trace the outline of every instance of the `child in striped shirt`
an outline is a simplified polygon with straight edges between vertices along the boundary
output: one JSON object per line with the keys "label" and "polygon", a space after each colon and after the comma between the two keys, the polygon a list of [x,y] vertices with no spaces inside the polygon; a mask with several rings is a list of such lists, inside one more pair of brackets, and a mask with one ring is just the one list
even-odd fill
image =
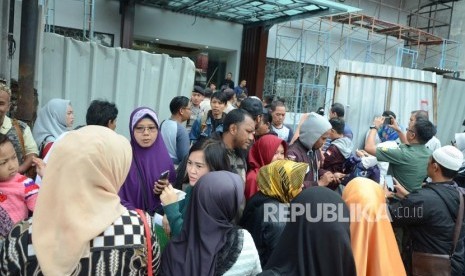
{"label": "child in striped shirt", "polygon": [[2,239],[6,237],[13,224],[25,219],[28,217],[29,211],[33,211],[34,209],[39,188],[32,179],[18,173],[19,163],[13,145],[6,135],[0,134],[0,209],[4,215],[0,217],[0,244]]}

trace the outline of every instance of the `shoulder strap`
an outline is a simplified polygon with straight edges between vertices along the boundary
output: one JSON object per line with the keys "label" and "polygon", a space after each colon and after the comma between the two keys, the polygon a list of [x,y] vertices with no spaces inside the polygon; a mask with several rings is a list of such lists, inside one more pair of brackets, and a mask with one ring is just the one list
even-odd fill
{"label": "shoulder strap", "polygon": [[457,192],[459,193],[459,201],[460,201],[458,214],[456,219],[454,231],[453,240],[453,246],[449,256],[451,256],[454,254],[456,247],[460,234],[463,222],[464,210],[464,201],[462,192],[458,189],[457,188]]}
{"label": "shoulder strap", "polygon": [[152,257],[152,248],[151,237],[151,233],[144,211],[140,210],[141,209],[136,209],[137,214],[138,213],[142,220],[144,225],[146,239],[147,249],[147,275],[149,276],[153,276]]}
{"label": "shoulder strap", "polygon": [[[464,210],[464,201],[462,192],[456,187],[454,188],[456,188],[459,195],[459,208],[455,223],[454,231],[452,241],[452,247],[449,256],[451,256],[454,254],[458,240],[459,239],[462,226],[463,222]],[[444,201],[446,201],[444,199],[439,193],[433,185],[428,186]]]}
{"label": "shoulder strap", "polygon": [[12,122],[17,134],[19,140],[21,145],[21,148],[22,152],[24,158],[26,154],[25,149],[24,139],[23,134],[19,125],[19,124],[18,120],[14,118],[13,120],[12,118]]}

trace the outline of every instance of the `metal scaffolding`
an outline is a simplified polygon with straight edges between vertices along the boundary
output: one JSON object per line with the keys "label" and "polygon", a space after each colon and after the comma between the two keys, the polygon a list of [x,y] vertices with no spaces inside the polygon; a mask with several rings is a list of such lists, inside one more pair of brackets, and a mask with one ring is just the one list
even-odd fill
{"label": "metal scaffolding", "polygon": [[[462,44],[447,38],[450,31],[450,24],[441,24],[442,32],[445,36],[441,36],[438,34],[434,34],[434,28],[435,24],[430,21],[437,22],[433,19],[427,20],[427,27],[418,28],[380,20],[373,17],[361,14],[346,14],[327,18],[325,19],[337,22],[351,27],[362,28],[369,30],[369,35],[385,35],[386,37],[393,37],[401,41],[403,45],[398,47],[403,48],[397,51],[396,65],[401,66],[420,69],[431,68],[438,68],[456,71],[458,67],[459,50]],[[412,23],[413,15],[409,15],[409,22]],[[419,20],[415,20],[417,26]],[[447,27],[447,32],[443,30]],[[367,48],[367,53],[371,52]],[[349,35],[348,39],[352,39]],[[414,14],[418,17],[421,16]]]}
{"label": "metal scaffolding", "polygon": [[45,23],[45,32],[49,32],[58,33],[65,36],[84,41],[90,41],[94,40],[94,30],[95,0],[83,0],[83,26],[82,30],[57,26],[55,24],[55,0],[45,0],[45,11],[44,15]]}
{"label": "metal scaffolding", "polygon": [[[458,66],[460,43],[448,39],[450,28],[450,22],[442,22],[435,17],[441,12],[448,12],[451,19],[453,5],[435,3],[427,6],[420,6],[413,12],[405,13],[411,26],[385,21],[369,15],[348,13],[340,15],[320,18],[312,18],[282,23],[274,27],[276,31],[274,58],[268,58],[265,73],[264,95],[272,96],[276,99],[284,99],[289,111],[300,113],[314,111],[320,106],[324,106],[328,104],[326,97],[332,89],[328,88],[332,74],[330,67],[334,70],[341,59],[400,66],[446,73],[457,71]],[[426,17],[424,9],[429,9]],[[433,7],[439,10],[434,12]]]}
{"label": "metal scaffolding", "polygon": [[296,22],[288,22],[276,26],[275,58],[268,58],[266,66],[265,87],[264,95],[272,96],[276,99],[280,99],[284,100],[288,110],[299,113],[314,111],[319,107],[325,105],[325,98],[328,88],[327,89],[330,55],[330,33],[319,28],[320,20],[311,21],[301,20],[299,28],[294,26]]}

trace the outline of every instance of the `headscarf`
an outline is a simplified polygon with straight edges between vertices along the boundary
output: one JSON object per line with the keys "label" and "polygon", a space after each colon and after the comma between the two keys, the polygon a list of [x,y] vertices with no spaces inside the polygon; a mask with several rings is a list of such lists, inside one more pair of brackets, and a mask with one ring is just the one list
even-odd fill
{"label": "headscarf", "polygon": [[406,275],[405,269],[402,261],[390,221],[387,212],[387,207],[385,201],[385,195],[381,186],[375,182],[367,178],[357,177],[350,181],[344,190],[342,196],[343,200],[351,207],[351,238],[352,248],[357,269],[357,275],[361,276],[370,275],[382,276],[387,275],[397,276]]}
{"label": "headscarf", "polygon": [[55,98],[50,100],[46,105],[41,108],[38,112],[36,121],[35,121],[32,133],[35,140],[39,147],[46,138],[49,141],[54,141],[64,132],[68,130],[67,126],[66,117],[67,109],[70,104],[69,100]]}
{"label": "headscarf", "polygon": [[276,199],[283,203],[288,203],[300,193],[308,167],[308,164],[286,160],[278,160],[261,168],[259,172],[257,181],[260,191],[265,195]]}
{"label": "headscarf", "polygon": [[[356,271],[350,243],[350,228],[348,220],[349,214],[349,210],[338,194],[325,187],[311,187],[301,192],[291,203],[291,213],[289,217],[292,218],[295,210],[301,211],[301,208],[305,208],[304,214],[294,215],[295,219],[287,223],[280,240],[265,267],[264,271],[271,270],[280,275],[298,276],[302,275],[311,276],[329,275],[336,276],[340,275],[349,276],[356,275]],[[329,203],[337,208],[336,213],[339,219],[328,221],[323,221],[322,208]],[[313,222],[309,222],[308,217],[317,219],[320,214],[322,219]],[[341,213],[346,220],[340,218]]]}
{"label": "headscarf", "polygon": [[172,239],[163,253],[161,265],[161,275],[178,275],[207,276],[215,274],[215,266],[217,259],[217,254],[226,243],[228,232],[235,228],[231,221],[235,218],[243,198],[242,178],[238,175],[230,172],[222,171],[215,171],[207,174],[201,177],[193,188],[190,204],[186,213],[182,231],[180,235]]}
{"label": "headscarf", "polygon": [[123,205],[130,209],[142,209],[153,215],[156,208],[160,206],[160,196],[153,193],[153,188],[156,182],[164,171],[169,170],[171,175],[169,177],[170,183],[174,183],[176,176],[173,163],[170,157],[167,149],[164,143],[161,133],[159,131],[155,141],[150,147],[146,148],[141,147],[134,138],[134,129],[138,122],[145,118],[148,118],[154,121],[158,128],[160,126],[158,118],[156,114],[152,109],[145,107],[141,107],[136,109],[131,113],[129,125],[131,140],[131,144],[133,152],[133,158],[130,170],[128,176],[120,190],[119,195],[121,198]]}
{"label": "headscarf", "polygon": [[78,130],[69,132],[64,138],[55,144],[54,151],[47,164],[47,171],[44,177],[33,215],[32,236],[33,245],[39,264],[44,275],[70,275],[79,263],[80,259],[88,254],[90,241],[101,233],[117,219],[126,210],[121,204],[117,193],[128,173],[131,161],[131,148],[126,138],[105,127],[99,126],[87,126]]}
{"label": "headscarf", "polygon": [[257,178],[258,172],[261,167],[269,164],[272,160],[279,146],[282,145],[284,149],[284,156],[287,156],[287,143],[280,138],[274,135],[264,135],[257,140],[252,146],[248,154],[248,171],[246,176],[245,191],[245,196],[247,200],[254,195],[258,190],[257,182]]}

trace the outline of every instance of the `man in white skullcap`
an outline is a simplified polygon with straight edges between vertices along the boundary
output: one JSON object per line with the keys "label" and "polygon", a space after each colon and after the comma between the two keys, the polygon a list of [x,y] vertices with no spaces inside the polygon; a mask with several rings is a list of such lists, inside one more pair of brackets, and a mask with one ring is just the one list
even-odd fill
{"label": "man in white skullcap", "polygon": [[[404,255],[409,257],[413,256],[411,250],[418,252],[437,254],[450,255],[453,247],[453,238],[455,223],[459,212],[460,198],[463,194],[458,190],[458,186],[453,180],[461,166],[464,158],[462,152],[453,146],[447,145],[435,150],[429,159],[427,169],[427,174],[432,180],[420,189],[409,193],[401,184],[396,181],[395,187],[396,191],[395,195],[402,200],[389,205],[390,213],[391,213],[394,226],[400,226],[409,230],[411,242],[410,251],[406,248],[403,248]],[[464,255],[463,238],[465,234],[462,227],[456,248],[451,258],[452,275],[462,275],[464,268]],[[410,265],[410,261],[403,260],[408,273]]]}

